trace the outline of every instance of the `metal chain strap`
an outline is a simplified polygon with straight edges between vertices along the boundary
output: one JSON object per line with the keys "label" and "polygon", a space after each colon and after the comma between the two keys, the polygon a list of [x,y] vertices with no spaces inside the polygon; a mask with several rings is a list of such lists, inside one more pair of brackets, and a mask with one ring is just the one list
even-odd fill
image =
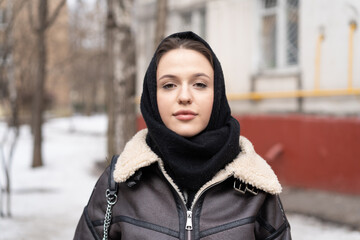
{"label": "metal chain strap", "polygon": [[107,207],[104,220],[104,228],[103,226],[104,231],[103,238],[102,240],[108,240],[108,236],[109,228],[111,223],[112,209],[113,205],[117,202],[117,197],[116,193],[111,194],[109,189],[106,190],[106,191]]}

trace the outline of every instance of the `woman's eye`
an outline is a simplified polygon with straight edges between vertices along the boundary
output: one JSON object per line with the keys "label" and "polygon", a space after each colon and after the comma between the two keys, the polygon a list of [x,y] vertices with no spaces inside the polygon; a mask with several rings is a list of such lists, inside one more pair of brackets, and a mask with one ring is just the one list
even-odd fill
{"label": "woman's eye", "polygon": [[171,83],[170,83],[163,85],[162,89],[163,88],[166,89],[170,89],[176,87],[176,85]]}
{"label": "woman's eye", "polygon": [[194,86],[198,88],[205,88],[208,86],[206,84],[199,82],[200,83],[195,83]]}

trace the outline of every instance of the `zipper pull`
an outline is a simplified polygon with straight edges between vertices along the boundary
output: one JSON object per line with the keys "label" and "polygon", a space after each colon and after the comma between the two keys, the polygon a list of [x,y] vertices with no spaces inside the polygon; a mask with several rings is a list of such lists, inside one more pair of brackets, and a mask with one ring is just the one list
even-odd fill
{"label": "zipper pull", "polygon": [[187,218],[186,225],[185,229],[189,231],[191,231],[193,229],[192,222],[192,211],[187,211]]}

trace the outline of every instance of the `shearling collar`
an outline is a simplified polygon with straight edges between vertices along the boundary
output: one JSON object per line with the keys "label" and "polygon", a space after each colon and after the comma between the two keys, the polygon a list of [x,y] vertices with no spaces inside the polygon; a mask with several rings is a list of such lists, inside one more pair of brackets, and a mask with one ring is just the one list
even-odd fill
{"label": "shearling collar", "polygon": [[[199,190],[199,192],[208,186],[232,176],[255,187],[271,194],[279,194],[282,190],[281,186],[275,174],[267,162],[256,153],[250,141],[241,135],[239,140],[241,151],[237,157],[222,170],[217,173],[214,177]],[[161,160],[148,146],[145,141],[147,133],[147,128],[138,132],[126,145],[123,152],[118,158],[113,175],[116,182],[125,182],[130,177],[139,169],[150,165],[153,163],[158,162],[163,172],[166,173]],[[166,176],[170,182],[169,176]]]}

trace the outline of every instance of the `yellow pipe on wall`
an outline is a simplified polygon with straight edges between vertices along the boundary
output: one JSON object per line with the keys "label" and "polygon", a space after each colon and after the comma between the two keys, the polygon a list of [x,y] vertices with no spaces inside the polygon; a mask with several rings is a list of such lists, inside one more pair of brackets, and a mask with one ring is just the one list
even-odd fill
{"label": "yellow pipe on wall", "polygon": [[264,99],[287,98],[310,97],[322,97],[339,96],[343,96],[360,95],[360,88],[356,89],[352,88],[353,89],[333,89],[325,90],[327,89],[309,90],[284,91],[282,92],[258,92],[238,94],[227,94],[228,101],[245,100],[260,100]]}
{"label": "yellow pipe on wall", "polygon": [[352,89],[353,85],[352,83],[353,77],[353,45],[354,33],[356,29],[357,26],[355,22],[353,20],[350,24],[349,29],[349,38],[348,55],[348,89]]}
{"label": "yellow pipe on wall", "polygon": [[[360,88],[353,88],[351,89],[337,89],[305,90],[288,91],[268,92],[263,92],[241,93],[233,93],[227,94],[227,98],[229,101],[248,100],[254,100],[273,99],[288,98],[311,97],[321,97],[344,96],[353,96],[360,95]],[[140,105],[140,98],[139,96],[135,98],[135,102]]]}

